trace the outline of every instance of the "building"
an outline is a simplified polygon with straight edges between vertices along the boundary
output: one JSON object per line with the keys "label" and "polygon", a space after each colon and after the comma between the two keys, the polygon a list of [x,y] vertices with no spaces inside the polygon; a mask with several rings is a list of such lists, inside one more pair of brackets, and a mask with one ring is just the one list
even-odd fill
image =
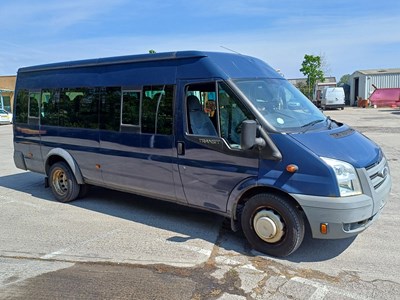
{"label": "building", "polygon": [[[307,85],[307,78],[296,78],[292,79],[286,79],[295,86],[302,85]],[[332,84],[336,85],[336,78],[334,77],[325,77],[325,78],[324,82],[321,83],[317,82],[317,84],[323,86],[324,84],[328,86],[331,86]]]}
{"label": "building", "polygon": [[0,108],[5,109],[8,111],[12,112],[13,110],[14,90],[15,90],[16,76],[0,76]]}
{"label": "building", "polygon": [[355,71],[350,77],[350,105],[356,105],[357,99],[369,99],[370,95],[373,93],[376,88],[400,88],[400,67],[395,69],[379,69],[363,70]]}
{"label": "building", "polygon": [[[336,87],[337,83],[336,82],[336,78],[334,77],[325,77],[323,82],[317,81],[313,87],[312,88],[312,99],[311,99],[318,107],[318,102],[320,99],[322,92],[325,87]],[[307,86],[307,78],[297,78],[293,79],[288,79],[288,81],[296,87],[301,90],[301,86]],[[303,89],[303,93],[305,93]]]}

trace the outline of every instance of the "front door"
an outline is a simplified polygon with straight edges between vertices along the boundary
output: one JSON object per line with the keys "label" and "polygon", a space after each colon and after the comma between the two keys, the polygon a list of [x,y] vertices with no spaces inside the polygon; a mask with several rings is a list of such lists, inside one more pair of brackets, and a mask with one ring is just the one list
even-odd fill
{"label": "front door", "polygon": [[227,201],[232,190],[243,180],[250,177],[257,177],[259,162],[257,152],[245,151],[240,148],[240,125],[243,120],[253,118],[225,82],[215,82],[191,83],[185,85],[185,90],[183,110],[184,120],[182,125],[184,129],[177,141],[179,170],[186,200],[189,204],[222,212],[227,211]]}

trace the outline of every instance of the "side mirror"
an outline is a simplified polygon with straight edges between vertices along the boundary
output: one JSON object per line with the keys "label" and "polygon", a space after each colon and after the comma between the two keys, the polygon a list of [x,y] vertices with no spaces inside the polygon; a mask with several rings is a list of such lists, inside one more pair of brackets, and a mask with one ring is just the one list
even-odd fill
{"label": "side mirror", "polygon": [[257,138],[257,125],[256,121],[252,120],[246,120],[242,122],[241,141],[240,139],[241,145],[241,149],[246,150],[253,148],[255,146],[263,147],[267,144],[263,138]]}

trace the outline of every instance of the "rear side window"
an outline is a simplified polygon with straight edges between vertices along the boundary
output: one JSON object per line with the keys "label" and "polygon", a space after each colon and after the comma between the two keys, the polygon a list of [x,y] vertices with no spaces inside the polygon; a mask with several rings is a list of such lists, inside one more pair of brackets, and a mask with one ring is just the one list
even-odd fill
{"label": "rear side window", "polygon": [[121,87],[105,87],[87,88],[89,87],[44,89],[40,92],[24,90],[18,91],[16,107],[16,122],[38,124],[40,119],[42,125],[95,129],[101,128],[105,130],[142,133],[170,135],[173,133],[173,107],[175,90],[174,85],[154,85],[136,89],[121,89]]}
{"label": "rear side window", "polygon": [[122,120],[121,120],[123,125],[129,125],[138,126],[140,121],[140,91],[127,90],[123,90],[125,91],[122,91]]}
{"label": "rear side window", "polygon": [[121,87],[105,87],[100,89],[100,101],[101,105],[100,118],[100,129],[115,131],[120,131],[121,113]]}
{"label": "rear side window", "polygon": [[81,128],[97,129],[99,124],[98,115],[99,98],[97,89],[93,88],[65,88],[63,89],[46,89],[42,90],[41,101],[41,124],[46,125]]}
{"label": "rear side window", "polygon": [[17,123],[28,123],[28,114],[29,96],[29,92],[23,89],[18,91],[16,103],[15,112],[16,116],[14,122]]}
{"label": "rear side window", "polygon": [[99,121],[98,118],[98,93],[96,88],[66,88],[61,90],[60,95],[59,120],[61,126],[82,128],[97,129]]}
{"label": "rear side window", "polygon": [[30,93],[29,94],[29,118],[39,118],[39,110],[40,96],[40,92],[32,92]]}
{"label": "rear side window", "polygon": [[59,95],[60,93],[58,89],[44,89],[43,91],[42,89],[41,102],[41,124],[46,125],[58,126],[59,124]]}
{"label": "rear side window", "polygon": [[171,135],[173,131],[173,109],[174,87],[173,85],[161,85],[159,86],[145,86],[143,89],[142,116],[142,133],[159,134]]}
{"label": "rear side window", "polygon": [[18,91],[15,112],[16,114],[15,123],[21,123],[38,124],[39,120],[39,112],[40,96],[40,92],[30,92],[24,89]]}

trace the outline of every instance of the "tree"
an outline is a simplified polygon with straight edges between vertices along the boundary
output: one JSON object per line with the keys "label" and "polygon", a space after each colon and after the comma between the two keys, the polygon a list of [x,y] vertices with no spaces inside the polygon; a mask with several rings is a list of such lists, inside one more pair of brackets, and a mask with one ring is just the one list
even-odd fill
{"label": "tree", "polygon": [[344,74],[346,75],[343,75],[340,79],[338,83],[338,85],[341,84],[349,84],[350,82],[350,76],[352,75],[348,74]]}
{"label": "tree", "polygon": [[324,80],[324,73],[321,69],[322,65],[321,64],[321,58],[320,56],[308,55],[306,54],[302,63],[302,68],[299,70],[307,77],[308,91],[308,96],[310,100],[312,97],[312,89],[317,81],[323,82]]}
{"label": "tree", "polygon": [[149,50],[149,54],[154,54],[157,52],[155,50],[151,49]]}
{"label": "tree", "polygon": [[296,88],[302,92],[303,94],[307,96],[308,92],[308,85],[306,83],[302,82],[298,82],[296,85]]}

